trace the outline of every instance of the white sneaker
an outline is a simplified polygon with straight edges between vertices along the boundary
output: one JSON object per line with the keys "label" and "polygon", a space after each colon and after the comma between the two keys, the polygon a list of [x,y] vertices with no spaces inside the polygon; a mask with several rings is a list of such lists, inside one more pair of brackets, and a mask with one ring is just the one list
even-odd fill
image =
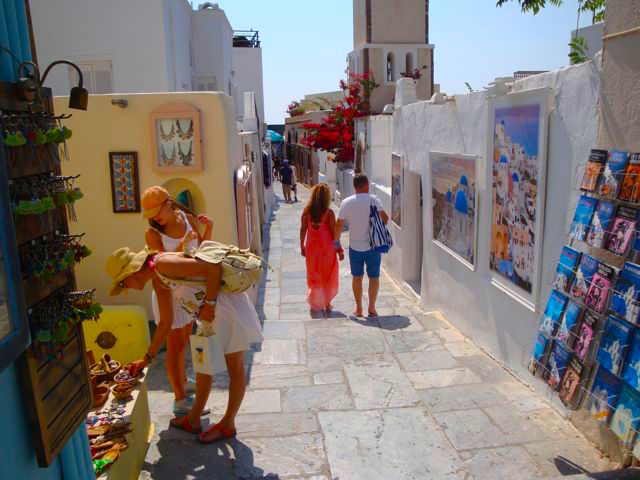
{"label": "white sneaker", "polygon": [[[193,407],[194,397],[188,396],[183,399],[179,401],[174,400],[173,409],[173,413],[177,416],[181,416],[188,415],[192,408]],[[205,408],[201,414],[202,415],[206,415],[210,413],[210,409]]]}

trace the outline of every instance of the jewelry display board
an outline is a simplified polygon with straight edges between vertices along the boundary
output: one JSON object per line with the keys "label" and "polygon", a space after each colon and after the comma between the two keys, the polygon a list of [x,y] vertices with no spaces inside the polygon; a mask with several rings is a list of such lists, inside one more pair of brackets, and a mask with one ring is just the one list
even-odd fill
{"label": "jewelry display board", "polygon": [[173,102],[154,109],[150,116],[150,124],[152,136],[153,170],[157,172],[193,172],[202,170],[202,162],[200,122],[200,111],[186,102]]}
{"label": "jewelry display board", "polygon": [[20,261],[21,284],[30,333],[31,343],[18,359],[19,378],[23,386],[26,413],[32,428],[32,443],[41,467],[49,466],[70,438],[84,421],[92,403],[89,372],[81,321],[98,315],[92,299],[93,292],[77,292],[73,265],[91,253],[81,242],[81,236],[69,235],[68,220],[76,221],[73,204],[82,198],[82,192],[75,184],[77,177],[62,176],[60,164],[67,156],[66,141],[72,134],[63,124],[65,116],[54,116],[50,89],[44,89],[42,106],[20,101],[14,84],[0,83],[0,119],[4,146],[0,150],[0,165],[6,168],[6,183],[0,188],[9,191],[17,250],[14,254]]}

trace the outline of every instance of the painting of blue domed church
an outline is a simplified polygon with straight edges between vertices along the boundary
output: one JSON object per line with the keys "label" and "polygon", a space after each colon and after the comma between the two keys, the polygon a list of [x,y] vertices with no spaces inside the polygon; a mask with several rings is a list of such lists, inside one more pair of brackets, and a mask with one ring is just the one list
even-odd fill
{"label": "painting of blue domed church", "polygon": [[540,169],[539,156],[540,105],[534,104],[495,109],[493,129],[492,162],[492,226],[490,268],[528,293],[532,293],[536,249],[535,245],[539,212],[537,211]]}
{"label": "painting of blue domed church", "polygon": [[471,267],[475,268],[476,252],[476,227],[477,223],[476,184],[477,157],[464,155],[430,152],[432,192],[433,224],[433,241],[457,256]]}

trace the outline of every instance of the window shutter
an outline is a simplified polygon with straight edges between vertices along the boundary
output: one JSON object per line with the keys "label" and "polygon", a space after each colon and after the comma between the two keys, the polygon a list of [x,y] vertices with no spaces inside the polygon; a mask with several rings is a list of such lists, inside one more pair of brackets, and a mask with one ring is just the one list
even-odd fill
{"label": "window shutter", "polygon": [[96,62],[94,65],[95,93],[98,94],[103,94],[114,93],[112,69],[112,65],[111,62]]}

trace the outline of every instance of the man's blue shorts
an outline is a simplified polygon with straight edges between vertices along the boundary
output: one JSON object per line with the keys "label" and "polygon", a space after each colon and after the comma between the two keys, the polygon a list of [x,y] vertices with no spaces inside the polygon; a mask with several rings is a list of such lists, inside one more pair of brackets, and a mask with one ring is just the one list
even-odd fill
{"label": "man's blue shorts", "polygon": [[350,248],[349,251],[349,258],[352,277],[362,277],[364,274],[366,265],[367,276],[370,278],[379,278],[380,276],[381,256],[382,254],[373,250],[362,252],[354,250]]}

